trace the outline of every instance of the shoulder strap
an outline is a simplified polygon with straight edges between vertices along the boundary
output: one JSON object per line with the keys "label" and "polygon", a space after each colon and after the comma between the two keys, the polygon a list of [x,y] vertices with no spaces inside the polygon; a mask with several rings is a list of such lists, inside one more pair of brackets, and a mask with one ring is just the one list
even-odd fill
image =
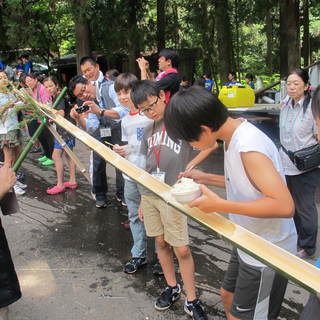
{"label": "shoulder strap", "polygon": [[281,143],[281,147],[283,151],[287,154],[290,160],[294,163],[294,159],[293,152],[289,150],[289,152]]}

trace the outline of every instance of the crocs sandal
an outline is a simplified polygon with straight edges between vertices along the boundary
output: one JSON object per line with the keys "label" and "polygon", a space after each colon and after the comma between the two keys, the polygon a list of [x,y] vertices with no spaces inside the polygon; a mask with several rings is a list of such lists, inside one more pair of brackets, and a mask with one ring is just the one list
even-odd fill
{"label": "crocs sandal", "polygon": [[47,166],[53,165],[54,163],[54,161],[50,159],[45,160],[47,161],[42,162],[42,165]]}
{"label": "crocs sandal", "polygon": [[39,162],[44,162],[48,160],[49,159],[45,156],[43,156],[37,159]]}
{"label": "crocs sandal", "polygon": [[65,191],[65,190],[64,186],[63,188],[56,186],[55,186],[51,188],[46,190],[47,194],[49,194],[53,195],[61,193]]}
{"label": "crocs sandal", "polygon": [[68,181],[64,183],[64,187],[67,188],[72,189],[76,189],[78,187],[77,183],[73,184],[72,184]]}

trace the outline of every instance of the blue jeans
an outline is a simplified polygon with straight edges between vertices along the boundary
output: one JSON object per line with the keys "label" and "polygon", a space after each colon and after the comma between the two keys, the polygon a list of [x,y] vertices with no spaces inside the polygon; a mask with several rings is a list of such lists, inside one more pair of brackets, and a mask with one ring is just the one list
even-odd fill
{"label": "blue jeans", "polygon": [[130,229],[132,234],[133,240],[133,246],[131,250],[131,254],[133,258],[139,258],[146,257],[146,244],[147,246],[146,239],[147,239],[144,224],[138,217],[138,209],[140,205],[141,197],[137,184],[133,181],[128,181],[130,180],[125,179],[124,191],[124,195],[125,199],[128,209],[128,215],[130,223]]}

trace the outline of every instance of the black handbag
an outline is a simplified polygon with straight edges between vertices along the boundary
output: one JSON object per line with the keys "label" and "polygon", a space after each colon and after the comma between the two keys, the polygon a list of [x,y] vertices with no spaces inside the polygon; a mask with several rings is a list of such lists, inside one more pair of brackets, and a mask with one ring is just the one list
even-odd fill
{"label": "black handbag", "polygon": [[17,200],[16,195],[13,188],[12,189],[4,195],[2,199],[0,199],[0,207],[3,215],[8,215],[13,214],[19,212],[19,205]]}
{"label": "black handbag", "polygon": [[284,151],[288,156],[295,166],[301,171],[305,171],[315,169],[320,165],[320,145],[318,144],[314,144],[316,145],[311,146],[298,150],[294,152],[286,150],[281,144],[281,146]]}

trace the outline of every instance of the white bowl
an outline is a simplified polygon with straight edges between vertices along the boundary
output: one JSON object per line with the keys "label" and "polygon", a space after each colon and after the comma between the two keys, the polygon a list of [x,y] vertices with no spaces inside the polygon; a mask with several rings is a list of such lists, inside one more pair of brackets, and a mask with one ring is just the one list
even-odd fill
{"label": "white bowl", "polygon": [[171,193],[178,202],[183,203],[188,203],[194,200],[199,197],[200,197],[201,193],[201,192],[200,188],[199,188],[188,191],[180,192],[176,192],[172,190]]}

